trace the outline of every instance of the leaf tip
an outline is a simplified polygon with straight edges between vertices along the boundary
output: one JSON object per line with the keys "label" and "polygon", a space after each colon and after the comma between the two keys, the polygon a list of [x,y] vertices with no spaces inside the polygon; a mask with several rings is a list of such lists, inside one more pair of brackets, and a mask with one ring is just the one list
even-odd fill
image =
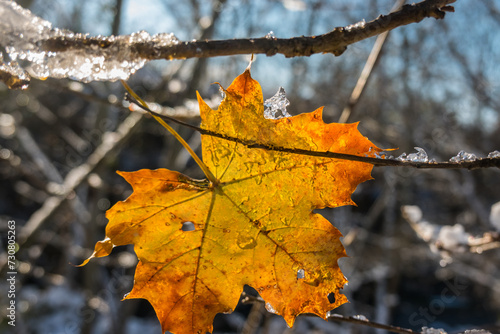
{"label": "leaf tip", "polygon": [[82,267],[86,265],[92,258],[103,257],[108,256],[111,252],[114,247],[114,245],[110,239],[106,237],[106,239],[97,242],[95,246],[94,251],[90,257],[89,257],[80,264],[75,266],[78,267]]}

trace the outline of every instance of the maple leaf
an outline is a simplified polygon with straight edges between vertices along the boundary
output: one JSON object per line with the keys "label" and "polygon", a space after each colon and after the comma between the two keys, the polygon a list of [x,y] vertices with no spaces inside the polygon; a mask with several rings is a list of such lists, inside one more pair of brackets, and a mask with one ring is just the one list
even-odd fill
{"label": "maple leaf", "polygon": [[[263,99],[260,86],[247,71],[237,77],[226,91],[226,96],[217,110],[213,110],[198,96],[203,128],[238,140],[229,140],[208,135],[202,135],[203,160],[215,181],[192,179],[180,173],[164,169],[119,173],[133,186],[133,194],[107,211],[106,239],[97,243],[92,257],[108,256],[114,246],[132,244],[139,259],[133,289],[124,299],[145,298],[153,305],[163,329],[177,333],[203,333],[212,331],[212,322],[215,314],[231,312],[236,306],[245,283],[255,288],[266,302],[268,311],[281,315],[291,327],[300,313],[313,313],[325,319],[328,311],[346,302],[346,297],[339,292],[347,281],[338,266],[337,260],[346,254],[339,238],[343,235],[320,214],[312,213],[314,209],[352,204],[351,195],[359,183],[371,178],[371,164],[250,147],[242,143],[256,143],[271,147],[281,147],[312,151],[327,151],[372,157],[380,150],[357,131],[357,124],[325,124],[322,119],[322,109],[292,117],[273,120],[263,118]],[[191,231],[187,225],[195,226]]]}

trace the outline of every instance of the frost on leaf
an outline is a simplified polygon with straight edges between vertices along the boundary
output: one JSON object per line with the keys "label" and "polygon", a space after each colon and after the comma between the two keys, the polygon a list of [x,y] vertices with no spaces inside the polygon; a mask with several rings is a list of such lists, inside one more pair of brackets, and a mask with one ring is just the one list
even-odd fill
{"label": "frost on leaf", "polygon": [[[115,205],[106,212],[109,222],[106,228],[107,240],[97,244],[93,258],[109,255],[113,246],[132,244],[139,260],[136,271],[134,287],[126,298],[145,298],[153,305],[164,331],[179,333],[203,333],[212,331],[213,318],[217,313],[230,312],[235,309],[245,284],[254,287],[265,301],[269,311],[281,315],[291,327],[299,314],[310,312],[326,319],[327,312],[348,301],[340,291],[347,282],[336,261],[346,253],[340,241],[341,233],[321,215],[313,213],[313,209],[353,204],[351,195],[359,183],[370,179],[372,164],[295,154],[249,147],[237,142],[207,135],[202,135],[203,161],[218,181],[213,184],[205,180],[196,180],[166,169],[119,172],[132,186],[134,191],[128,199]],[[374,156],[381,151],[357,131],[357,124],[327,124],[322,121],[322,109],[292,117],[271,120],[263,117],[264,105],[260,86],[246,71],[233,81],[219,107],[214,111],[199,97],[202,128],[245,141],[276,147]],[[188,232],[185,227],[186,221],[193,224]]]}

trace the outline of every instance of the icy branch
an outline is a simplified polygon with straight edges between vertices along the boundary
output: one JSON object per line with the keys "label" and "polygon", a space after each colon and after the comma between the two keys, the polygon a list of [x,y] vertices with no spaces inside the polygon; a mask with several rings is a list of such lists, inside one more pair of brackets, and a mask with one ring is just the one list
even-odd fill
{"label": "icy branch", "polygon": [[[5,50],[4,57],[6,61],[27,63],[30,74],[36,77],[70,78],[86,82],[96,80],[114,81],[120,79],[126,79],[148,61],[156,59],[173,59],[202,58],[243,54],[265,54],[269,56],[281,53],[287,57],[309,56],[318,53],[331,53],[338,56],[342,54],[349,45],[404,25],[418,22],[428,17],[443,19],[446,12],[453,11],[453,7],[448,5],[457,0],[425,0],[417,4],[403,6],[400,10],[377,18],[369,22],[336,28],[332,31],[323,35],[285,39],[262,37],[263,38],[180,42],[171,34],[159,34],[151,37],[147,32],[140,32],[129,35],[105,37],[101,36],[91,37],[85,34],[76,34],[70,31],[53,28],[51,23],[40,18],[11,1],[0,0],[0,50]],[[11,67],[18,66],[14,62]]]}
{"label": "icy branch", "polygon": [[[11,1],[0,0],[0,50],[5,50],[4,58],[11,58],[7,64],[0,64],[0,78],[11,88],[25,88],[27,82],[22,76],[26,73],[18,67],[18,63],[27,63],[28,72],[35,77],[70,78],[85,82],[97,80],[114,81],[120,79],[126,79],[137,70],[143,67],[147,60],[136,50],[135,45],[144,44],[150,44],[156,47],[166,47],[176,44],[178,41],[173,34],[159,34],[152,36],[143,31],[129,35],[104,37],[103,36],[91,37],[85,34],[76,34],[71,31],[53,28],[51,23],[40,18]],[[25,84],[18,84],[18,81]]]}

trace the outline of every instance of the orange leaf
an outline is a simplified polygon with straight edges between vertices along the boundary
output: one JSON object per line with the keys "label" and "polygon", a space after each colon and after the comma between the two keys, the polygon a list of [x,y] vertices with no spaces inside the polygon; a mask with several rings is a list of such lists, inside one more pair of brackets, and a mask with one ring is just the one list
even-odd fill
{"label": "orange leaf", "polygon": [[[300,313],[313,313],[325,319],[328,311],[346,302],[346,297],[339,292],[347,281],[338,267],[337,260],[346,254],[340,241],[341,233],[319,214],[312,213],[314,209],[352,204],[351,195],[358,184],[371,178],[371,164],[252,148],[236,142],[205,135],[202,138],[203,160],[218,181],[215,185],[207,181],[194,180],[177,172],[164,169],[119,173],[132,185],[134,192],[128,199],[113,206],[107,213],[106,239],[98,243],[92,257],[107,256],[114,246],[132,244],[139,259],[133,289],[126,298],[146,298],[153,306],[164,330],[179,333],[203,333],[212,331],[212,320],[217,313],[230,312],[235,308],[245,284],[254,287],[266,302],[266,309],[282,316],[291,327]],[[273,120],[263,118],[263,99],[260,86],[247,71],[235,79],[227,90],[225,98],[217,110],[211,110],[198,95],[202,120],[202,128],[244,141],[289,148],[373,156],[380,150],[358,132],[356,124],[325,124],[322,120],[322,109],[292,117]],[[195,230],[189,231],[182,227],[191,223]]]}

